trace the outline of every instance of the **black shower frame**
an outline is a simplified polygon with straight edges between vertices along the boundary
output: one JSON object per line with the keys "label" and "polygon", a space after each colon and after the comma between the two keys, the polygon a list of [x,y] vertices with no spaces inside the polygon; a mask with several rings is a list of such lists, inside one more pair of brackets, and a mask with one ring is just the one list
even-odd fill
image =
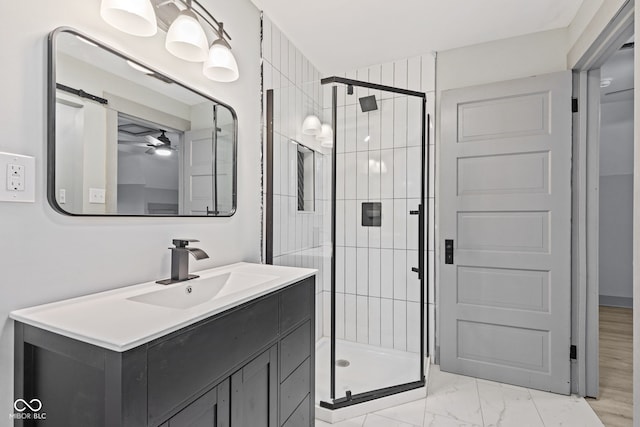
{"label": "black shower frame", "polygon": [[[332,243],[331,278],[331,371],[330,397],[332,402],[321,401],[320,406],[329,409],[337,409],[373,400],[425,386],[425,358],[429,355],[425,344],[428,340],[428,320],[425,312],[428,292],[425,288],[425,277],[428,277],[428,267],[425,262],[425,239],[429,240],[428,231],[425,226],[425,213],[426,189],[429,185],[426,167],[429,161],[429,154],[426,143],[429,139],[429,128],[427,124],[429,118],[426,112],[426,94],[422,92],[334,76],[321,79],[321,85],[334,84],[332,88],[332,124],[333,130],[332,183],[332,205],[331,209],[332,223],[331,229]],[[344,397],[336,399],[335,391],[336,379],[335,361],[336,357],[336,318],[335,314],[336,300],[336,262],[335,258],[336,248],[336,163],[337,133],[335,129],[337,121],[337,84],[342,84],[351,87],[355,86],[422,98],[421,131],[421,196],[418,211],[411,211],[410,214],[419,214],[419,243],[418,247],[419,259],[418,269],[411,269],[418,273],[420,286],[420,377],[418,381],[400,384],[353,395],[349,394]]]}

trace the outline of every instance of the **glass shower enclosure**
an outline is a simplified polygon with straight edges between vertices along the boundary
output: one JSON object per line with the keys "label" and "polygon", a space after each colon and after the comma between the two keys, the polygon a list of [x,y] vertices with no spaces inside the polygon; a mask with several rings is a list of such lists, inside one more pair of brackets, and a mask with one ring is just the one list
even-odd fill
{"label": "glass shower enclosure", "polygon": [[427,135],[426,95],[420,92],[338,77],[329,77],[321,81],[324,90],[330,90],[333,141],[331,179],[331,274],[330,313],[330,335],[325,330],[325,340],[319,342],[317,353],[317,399],[322,407],[336,409],[421,387],[425,384],[426,301],[425,230],[426,143]]}

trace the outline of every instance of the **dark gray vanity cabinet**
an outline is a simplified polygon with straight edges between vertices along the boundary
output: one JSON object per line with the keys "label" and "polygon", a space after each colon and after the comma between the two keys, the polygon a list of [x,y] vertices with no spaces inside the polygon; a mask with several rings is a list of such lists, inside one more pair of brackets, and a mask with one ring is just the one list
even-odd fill
{"label": "dark gray vanity cabinet", "polygon": [[227,379],[206,393],[174,416],[167,422],[162,425],[162,427],[229,427],[230,419],[230,411],[229,380]]}
{"label": "dark gray vanity cabinet", "polygon": [[314,340],[315,278],[311,277],[125,352],[115,352],[18,322],[15,329],[15,399],[40,399],[47,414],[47,421],[15,420],[15,426],[45,425],[50,426],[163,427],[301,427],[313,425],[314,378]]}

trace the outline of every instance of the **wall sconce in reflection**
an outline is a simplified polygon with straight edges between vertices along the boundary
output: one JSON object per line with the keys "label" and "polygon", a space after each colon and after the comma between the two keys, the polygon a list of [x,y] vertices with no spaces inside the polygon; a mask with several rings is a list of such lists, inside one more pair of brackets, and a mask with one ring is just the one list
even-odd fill
{"label": "wall sconce in reflection", "polygon": [[303,122],[302,129],[302,133],[305,135],[315,136],[316,141],[320,142],[322,147],[329,148],[333,148],[333,131],[331,126],[327,124],[322,124],[318,117],[314,115],[308,115]]}
{"label": "wall sconce in reflection", "polygon": [[322,125],[318,117],[314,115],[308,115],[304,120],[302,126],[302,133],[305,135],[311,135],[316,136],[320,134]]}
{"label": "wall sconce in reflection", "polygon": [[322,147],[329,148],[333,148],[333,131],[331,126],[327,124],[321,124],[321,130],[320,134],[316,136],[316,140],[320,142]]}

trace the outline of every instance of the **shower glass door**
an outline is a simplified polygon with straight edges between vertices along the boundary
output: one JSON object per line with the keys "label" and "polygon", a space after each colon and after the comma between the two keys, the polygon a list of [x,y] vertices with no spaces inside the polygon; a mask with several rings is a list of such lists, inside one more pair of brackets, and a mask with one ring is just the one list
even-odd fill
{"label": "shower glass door", "polygon": [[331,362],[330,399],[324,400],[320,405],[335,409],[422,386],[424,382],[425,332],[425,228],[425,94],[335,77],[323,80],[324,90],[331,90],[334,137],[333,201],[333,245],[331,307],[331,341],[330,360],[318,360],[319,364]]}

